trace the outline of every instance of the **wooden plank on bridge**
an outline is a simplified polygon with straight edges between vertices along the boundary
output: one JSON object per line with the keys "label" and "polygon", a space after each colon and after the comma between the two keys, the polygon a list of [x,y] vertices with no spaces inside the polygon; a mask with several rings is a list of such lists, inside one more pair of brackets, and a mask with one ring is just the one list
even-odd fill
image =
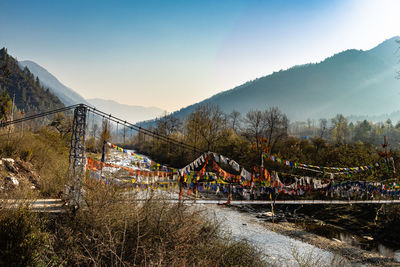
{"label": "wooden plank on bridge", "polygon": [[25,206],[34,211],[41,212],[56,212],[54,213],[62,212],[64,211],[63,207],[64,203],[65,202],[60,199],[39,199],[35,200],[21,199],[0,199],[0,205],[1,207],[10,208],[17,208],[20,206]]}

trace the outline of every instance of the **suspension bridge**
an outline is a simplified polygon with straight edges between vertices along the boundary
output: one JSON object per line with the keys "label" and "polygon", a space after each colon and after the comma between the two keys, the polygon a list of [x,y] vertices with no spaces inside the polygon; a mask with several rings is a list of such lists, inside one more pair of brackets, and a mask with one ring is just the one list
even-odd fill
{"label": "suspension bridge", "polygon": [[[68,182],[64,194],[64,201],[60,199],[44,199],[27,202],[35,210],[46,210],[59,212],[65,205],[78,209],[82,202],[82,189],[84,181],[84,175],[87,169],[88,160],[86,156],[86,131],[88,119],[88,114],[91,113],[116,124],[134,130],[143,134],[193,152],[201,156],[195,161],[195,165],[207,163],[215,153],[202,151],[196,147],[142,127],[124,120],[85,104],[78,104],[41,113],[26,117],[0,123],[0,128],[8,127],[12,125],[29,121],[63,112],[69,112],[73,111],[73,120],[71,141],[69,157]],[[193,190],[197,193],[199,184],[203,188],[217,188],[218,192],[221,189],[217,182],[202,181],[195,181],[195,187],[189,188],[189,182],[183,179],[184,175],[184,171],[194,169],[193,163],[182,169],[176,172],[176,177],[172,176],[174,180],[167,180],[173,190],[173,183],[178,184],[179,194],[179,198],[171,198],[163,200],[169,202],[181,202],[189,204],[220,204],[243,205],[272,205],[276,204],[289,205],[320,205],[324,204],[335,205],[362,204],[400,204],[400,200],[394,199],[378,199],[352,200],[349,198],[345,200],[306,200],[302,199],[292,200],[282,200],[272,199],[271,193],[279,190],[275,188],[277,183],[281,190],[284,186],[276,176],[273,181],[273,184],[270,180],[266,193],[270,193],[271,200],[231,200],[231,192],[243,192],[240,182],[240,175],[236,176],[229,174],[221,168],[214,162],[214,167],[221,176],[230,178],[235,182],[223,181],[223,189],[226,189],[228,199],[195,199],[191,197],[183,200],[182,196],[183,183],[188,191]],[[146,188],[154,189],[154,183],[159,188],[161,182],[153,182],[153,186],[142,185],[143,183],[133,183],[137,189]],[[372,185],[358,184],[358,189],[366,187],[370,191]],[[301,191],[305,192],[311,186],[302,184]],[[243,169],[241,175],[245,177],[250,174]],[[102,161],[99,166],[101,170],[107,165]],[[135,171],[136,176],[143,175],[140,171]],[[326,190],[324,185],[318,185],[320,189]],[[247,187],[252,186],[248,178]],[[295,184],[292,191],[299,185]],[[145,175],[155,175],[149,172]],[[231,160],[234,164],[238,165],[235,161]],[[390,196],[397,196],[397,194],[393,194]]]}

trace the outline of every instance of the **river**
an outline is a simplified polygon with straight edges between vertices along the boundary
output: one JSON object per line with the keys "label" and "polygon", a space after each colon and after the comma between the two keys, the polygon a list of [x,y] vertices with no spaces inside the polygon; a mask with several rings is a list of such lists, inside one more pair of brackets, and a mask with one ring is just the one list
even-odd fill
{"label": "river", "polygon": [[[199,208],[205,211],[207,215],[214,218],[221,223],[221,227],[225,233],[232,234],[234,238],[241,239],[245,239],[259,249],[267,261],[278,266],[298,266],[307,263],[306,265],[323,266],[331,266],[334,261],[343,261],[341,256],[315,246],[295,239],[275,232],[267,229],[261,220],[256,218],[255,214],[248,212],[241,212],[235,209],[223,206],[197,204],[195,208]],[[134,159],[128,154],[121,153],[113,151],[107,161],[120,165],[131,167],[131,161],[138,159]],[[394,255],[399,258],[399,253],[390,250],[382,245],[376,247],[378,252],[386,256],[392,257]],[[359,245],[350,240],[355,239],[344,233],[338,233],[337,239],[349,244],[358,246]],[[355,265],[351,263],[351,266],[364,266],[361,264]],[[110,168],[111,173],[117,169]]]}

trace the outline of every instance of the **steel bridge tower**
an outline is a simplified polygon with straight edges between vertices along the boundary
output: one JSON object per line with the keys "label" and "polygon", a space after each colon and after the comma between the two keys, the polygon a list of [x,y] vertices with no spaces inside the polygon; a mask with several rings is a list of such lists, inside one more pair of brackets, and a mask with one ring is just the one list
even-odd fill
{"label": "steel bridge tower", "polygon": [[78,209],[81,203],[82,199],[83,190],[82,185],[85,172],[86,163],[85,146],[86,123],[87,109],[85,105],[81,104],[75,108],[74,112],[73,127],[72,132],[70,153],[69,158],[68,181],[65,192],[65,197],[69,206],[74,210]]}

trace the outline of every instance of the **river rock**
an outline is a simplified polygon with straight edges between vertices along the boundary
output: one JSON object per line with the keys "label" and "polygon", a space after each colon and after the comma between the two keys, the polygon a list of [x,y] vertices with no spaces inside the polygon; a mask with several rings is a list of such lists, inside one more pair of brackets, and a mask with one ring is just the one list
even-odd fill
{"label": "river rock", "polygon": [[4,162],[8,162],[13,164],[15,162],[14,159],[10,158],[2,158],[1,160]]}
{"label": "river rock", "polygon": [[271,212],[264,212],[263,215],[269,217],[271,217],[275,215]]}
{"label": "river rock", "polygon": [[6,177],[6,181],[9,182],[11,182],[14,186],[18,186],[19,185],[19,181],[13,176],[8,176],[10,177]]}

